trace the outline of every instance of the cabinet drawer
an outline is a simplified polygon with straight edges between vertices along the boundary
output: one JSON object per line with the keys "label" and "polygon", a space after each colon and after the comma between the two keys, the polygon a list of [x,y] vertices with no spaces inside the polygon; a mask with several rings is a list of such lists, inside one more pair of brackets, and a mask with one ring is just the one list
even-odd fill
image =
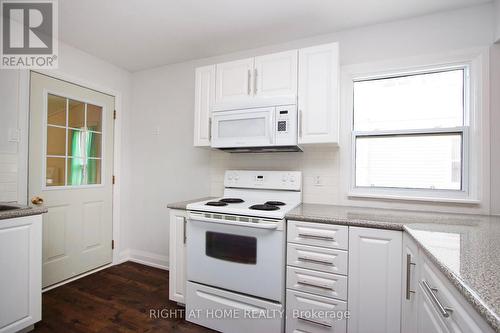
{"label": "cabinet drawer", "polygon": [[327,297],[331,297],[347,301],[347,277],[340,275],[309,270],[307,269],[298,268],[289,266],[287,269],[287,288],[311,293]]}
{"label": "cabinet drawer", "polygon": [[348,226],[343,226],[308,222],[294,221],[288,221],[288,228],[287,241],[289,242],[324,247],[348,250]]}
{"label": "cabinet drawer", "polygon": [[317,332],[346,333],[346,328],[345,312],[347,309],[347,303],[343,301],[333,299],[290,290],[287,290],[287,310],[286,333],[299,332]]}
{"label": "cabinet drawer", "polygon": [[347,275],[347,251],[324,248],[303,245],[288,243],[287,246],[287,264],[292,266],[317,270],[329,273],[333,273]]}

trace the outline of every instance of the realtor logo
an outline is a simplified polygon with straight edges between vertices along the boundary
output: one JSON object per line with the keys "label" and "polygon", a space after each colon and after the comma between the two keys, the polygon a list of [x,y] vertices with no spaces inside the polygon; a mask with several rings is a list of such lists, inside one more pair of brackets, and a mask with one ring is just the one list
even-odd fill
{"label": "realtor logo", "polygon": [[2,0],[1,5],[2,13],[1,17],[2,21],[1,25],[2,29],[1,37],[2,41],[1,68],[57,68],[57,49],[58,45],[57,32],[57,2],[52,0],[37,1],[37,0],[28,1],[16,0]]}

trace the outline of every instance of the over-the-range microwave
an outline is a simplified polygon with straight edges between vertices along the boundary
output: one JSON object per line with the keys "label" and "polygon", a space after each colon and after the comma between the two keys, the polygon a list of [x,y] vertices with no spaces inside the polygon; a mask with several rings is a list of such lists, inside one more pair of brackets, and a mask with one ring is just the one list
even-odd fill
{"label": "over-the-range microwave", "polygon": [[211,137],[211,147],[231,152],[264,152],[287,151],[302,151],[297,144],[297,109],[296,105],[284,105],[278,106],[242,109],[234,110],[216,111],[212,112]]}

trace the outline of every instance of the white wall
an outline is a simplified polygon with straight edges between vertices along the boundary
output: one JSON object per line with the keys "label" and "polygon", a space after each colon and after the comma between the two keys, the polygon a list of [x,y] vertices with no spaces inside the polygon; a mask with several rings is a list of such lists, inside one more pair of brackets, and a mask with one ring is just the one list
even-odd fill
{"label": "white wall", "polygon": [[500,215],[500,128],[499,130],[500,124],[500,44],[498,43],[492,46],[490,50],[490,89],[491,101],[490,108],[491,112],[490,123],[497,129],[491,131],[491,208],[491,212],[494,214]]}
{"label": "white wall", "polygon": [[131,135],[131,149],[133,176],[131,180],[132,184],[133,205],[130,205],[131,229],[130,256],[137,260],[146,260],[160,266],[168,266],[168,233],[169,227],[167,203],[191,199],[208,195],[210,178],[209,173],[210,151],[202,149],[193,148],[194,68],[191,62],[139,72],[133,75],[133,107]]}

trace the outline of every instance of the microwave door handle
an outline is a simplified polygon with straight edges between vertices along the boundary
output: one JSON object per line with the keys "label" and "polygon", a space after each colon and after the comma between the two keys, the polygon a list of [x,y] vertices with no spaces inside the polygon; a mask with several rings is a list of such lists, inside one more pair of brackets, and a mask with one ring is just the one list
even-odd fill
{"label": "microwave door handle", "polygon": [[274,122],[275,116],[275,110],[272,111],[270,115],[269,128],[269,138],[270,144],[274,144],[274,139],[276,134],[275,127],[275,120]]}

